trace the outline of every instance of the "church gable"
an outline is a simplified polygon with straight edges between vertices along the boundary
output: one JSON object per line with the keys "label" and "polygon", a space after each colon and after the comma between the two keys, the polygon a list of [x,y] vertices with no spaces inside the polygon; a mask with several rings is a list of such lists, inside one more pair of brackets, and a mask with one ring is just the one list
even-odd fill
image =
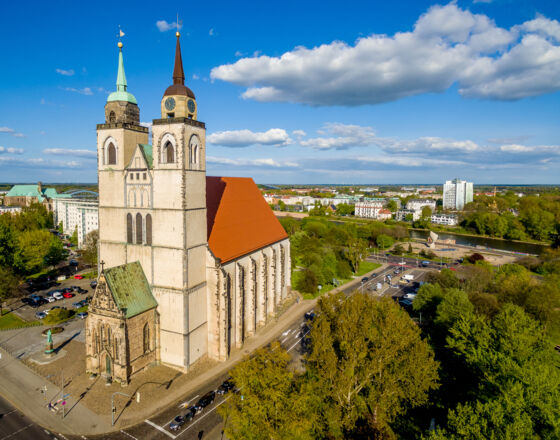
{"label": "church gable", "polygon": [[116,303],[112,294],[109,289],[103,272],[99,277],[97,286],[90,305],[90,313],[104,312],[108,312],[119,313],[119,309]]}
{"label": "church gable", "polygon": [[126,167],[126,169],[132,169],[136,170],[141,169],[151,169],[153,160],[152,159],[152,146],[148,144],[137,144],[137,145],[133,154],[130,161]]}

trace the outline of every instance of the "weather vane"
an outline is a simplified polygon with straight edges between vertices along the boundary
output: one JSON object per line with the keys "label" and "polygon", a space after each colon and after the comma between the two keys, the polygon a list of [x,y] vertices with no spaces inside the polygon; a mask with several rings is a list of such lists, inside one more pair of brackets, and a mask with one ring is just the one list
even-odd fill
{"label": "weather vane", "polygon": [[118,47],[121,48],[122,48],[122,43],[121,39],[125,34],[122,30],[120,25],[118,25],[119,29],[119,31],[117,35],[118,39]]}

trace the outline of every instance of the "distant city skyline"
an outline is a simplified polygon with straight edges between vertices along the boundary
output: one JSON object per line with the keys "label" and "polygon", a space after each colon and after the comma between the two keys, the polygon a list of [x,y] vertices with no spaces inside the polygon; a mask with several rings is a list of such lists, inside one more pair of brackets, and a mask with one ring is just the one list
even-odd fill
{"label": "distant city skyline", "polygon": [[97,2],[94,8],[72,3],[63,7],[39,2],[5,4],[0,30],[5,68],[0,71],[0,182],[96,183],[95,124],[104,122],[103,108],[109,92],[114,90],[117,71],[117,34],[120,26],[125,35],[123,53],[129,90],[137,98],[142,122],[158,118],[161,96],[171,79],[176,29],[180,27],[186,82],[196,95],[200,120],[206,122],[208,175],[251,176],[258,183],[281,184],[438,185],[457,176],[480,185],[559,184],[560,155],[560,3],[543,0],[490,0],[458,1],[439,4],[432,1],[413,0],[390,4],[353,2],[342,7],[335,2],[283,2],[281,8],[271,4],[256,8],[250,2],[204,4],[170,1],[155,8],[146,2]]}

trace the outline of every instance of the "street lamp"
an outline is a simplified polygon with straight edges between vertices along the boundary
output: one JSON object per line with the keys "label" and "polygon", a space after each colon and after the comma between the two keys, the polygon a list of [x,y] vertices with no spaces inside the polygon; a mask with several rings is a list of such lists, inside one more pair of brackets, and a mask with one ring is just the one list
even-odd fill
{"label": "street lamp", "polygon": [[[111,399],[111,414],[112,418],[111,423],[113,427],[114,425],[114,415],[116,411],[116,409],[114,405],[114,397],[116,394],[121,395],[127,397],[131,399],[133,398],[133,395],[128,395],[124,393],[118,392],[116,392],[112,394]],[[139,403],[140,401],[140,393],[138,392],[135,394],[136,398],[136,402]]]}

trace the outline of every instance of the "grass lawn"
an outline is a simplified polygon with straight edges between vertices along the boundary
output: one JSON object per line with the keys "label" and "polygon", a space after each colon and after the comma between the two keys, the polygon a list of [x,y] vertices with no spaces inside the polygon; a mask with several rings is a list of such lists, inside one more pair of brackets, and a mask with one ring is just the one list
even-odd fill
{"label": "grass lawn", "polygon": [[28,322],[23,320],[16,315],[10,312],[4,312],[0,318],[0,329],[7,329],[23,327],[37,325],[36,323],[32,322]]}
{"label": "grass lawn", "polygon": [[[353,280],[354,279],[380,267],[381,267],[381,264],[367,261],[363,261],[360,265],[358,272],[351,278],[339,280],[340,282],[339,287]],[[303,299],[313,299],[317,297],[330,291],[336,287],[330,284],[325,285],[327,286],[322,286],[321,290],[316,293],[303,293]],[[292,274],[292,282],[295,286],[297,278],[302,272],[299,271]]]}

